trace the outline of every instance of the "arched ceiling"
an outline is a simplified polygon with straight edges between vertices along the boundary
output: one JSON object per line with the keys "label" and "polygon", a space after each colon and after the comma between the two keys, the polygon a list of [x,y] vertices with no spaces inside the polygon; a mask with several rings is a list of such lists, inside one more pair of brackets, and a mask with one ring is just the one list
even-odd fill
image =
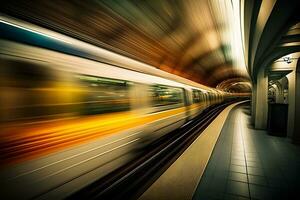
{"label": "arched ceiling", "polygon": [[[238,91],[242,92],[251,90],[250,79],[245,67],[242,44],[240,15],[241,7],[239,0],[232,1],[216,0],[184,0],[160,1],[146,0],[142,1],[132,0],[109,0],[79,1],[73,0],[67,1],[51,0],[53,1],[38,0],[34,1],[7,1],[1,4],[1,11],[5,13],[57,31],[96,45],[136,59],[168,72],[184,77],[211,87],[222,85],[221,89],[228,91]],[[230,80],[231,84],[220,84]],[[232,89],[225,89],[228,85]]]}
{"label": "arched ceiling", "polygon": [[244,31],[245,53],[247,59],[246,66],[251,77],[254,84],[257,80],[257,75],[260,69],[268,69],[274,61],[286,55],[300,51],[300,0],[280,0],[258,1],[250,0],[245,2],[244,7]]}
{"label": "arched ceiling", "polygon": [[227,92],[233,92],[233,93],[241,91],[248,93],[250,93],[252,88],[252,87],[248,79],[246,78],[230,78],[232,79],[228,79],[224,81],[223,81],[216,86],[216,88]]}

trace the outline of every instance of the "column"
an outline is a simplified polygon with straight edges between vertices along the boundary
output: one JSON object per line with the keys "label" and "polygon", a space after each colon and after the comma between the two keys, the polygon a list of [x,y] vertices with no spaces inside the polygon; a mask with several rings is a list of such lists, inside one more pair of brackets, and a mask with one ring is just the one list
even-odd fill
{"label": "column", "polygon": [[296,77],[296,73],[294,69],[290,74],[287,75],[288,81],[288,114],[287,131],[287,137],[292,138],[293,138],[294,126],[295,120],[295,104],[296,94],[295,87]]}
{"label": "column", "polygon": [[253,82],[252,86],[252,90],[251,103],[251,122],[254,126],[255,122],[255,118],[256,104],[256,88],[257,84]]}
{"label": "column", "polygon": [[255,128],[258,129],[265,129],[267,128],[268,112],[268,77],[266,72],[265,74],[265,69],[263,68],[262,67],[258,73],[257,79],[256,94],[256,100],[255,105],[256,103],[255,110]]}
{"label": "column", "polygon": [[296,75],[295,86],[295,105],[294,103],[295,109],[294,125],[293,136],[293,143],[300,144],[300,90],[300,70],[298,64],[299,66],[299,60],[298,62]]}

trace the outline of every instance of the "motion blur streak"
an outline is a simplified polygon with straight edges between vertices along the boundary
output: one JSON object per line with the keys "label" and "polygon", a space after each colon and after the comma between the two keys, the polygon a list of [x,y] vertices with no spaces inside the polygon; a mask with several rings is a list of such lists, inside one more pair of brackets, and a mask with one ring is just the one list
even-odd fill
{"label": "motion blur streak", "polygon": [[24,30],[32,32],[43,36],[48,37],[53,39],[58,40],[69,43],[71,44],[71,43],[66,41],[62,39],[60,39],[56,37],[52,36],[36,31],[35,30],[26,28],[12,23],[2,20],[0,20],[0,22],[8,25],[23,29]]}
{"label": "motion blur streak", "polygon": [[227,33],[238,29],[228,25],[225,19],[232,20],[239,15],[237,0],[231,4],[216,0],[212,1],[197,1],[193,0],[181,1],[114,1],[55,1],[28,1],[4,2],[0,9],[0,149],[0,179],[1,189],[0,196],[6,199],[63,199],[99,179],[109,175],[124,166],[134,164],[133,160],[146,155],[151,147],[155,153],[160,148],[154,145],[167,138],[166,142],[175,137],[180,138],[192,126],[196,129],[201,117],[215,116],[208,109],[226,106],[233,101],[248,98],[251,87],[248,76],[242,63],[233,59],[234,51],[238,51],[240,39],[233,41],[234,36]]}
{"label": "motion blur streak", "polygon": [[[243,22],[239,20],[243,15],[243,10],[239,0],[226,1],[222,0],[194,0],[154,1],[150,0],[140,1],[97,0],[88,3],[76,0],[66,1],[52,0],[54,1],[36,1],[34,4],[28,1],[6,2],[0,8],[3,12],[35,23],[90,43],[146,63],[166,71],[192,80],[196,82],[214,87],[228,78],[244,78],[250,83],[250,79],[246,71],[242,43],[241,26]],[[226,68],[228,73],[215,73],[220,68]],[[249,92],[247,86],[243,92]]]}
{"label": "motion blur streak", "polygon": [[[20,161],[40,155],[42,155],[84,142],[109,134],[118,132],[155,121],[155,120],[167,118],[183,112],[186,108],[178,108],[170,111],[157,113],[148,115],[139,115],[129,112],[125,112],[110,114],[104,114],[100,116],[86,117],[82,117],[74,119],[61,120],[57,122],[50,122],[40,123],[36,125],[30,123],[24,124],[9,124],[9,127],[2,128],[3,133],[0,138],[0,144],[1,162],[8,164],[9,161]],[[191,108],[195,109],[203,107],[203,104],[197,106],[193,105]]]}

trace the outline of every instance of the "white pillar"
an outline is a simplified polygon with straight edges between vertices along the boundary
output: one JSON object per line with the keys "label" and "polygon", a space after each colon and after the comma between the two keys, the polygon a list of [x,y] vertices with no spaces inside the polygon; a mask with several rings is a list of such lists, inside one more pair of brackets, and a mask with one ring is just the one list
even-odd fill
{"label": "white pillar", "polygon": [[264,68],[261,68],[259,72],[258,73],[257,79],[256,96],[256,100],[255,105],[256,103],[255,110],[255,128],[258,129],[265,129],[267,128],[268,112],[268,79],[267,72],[266,74]]}
{"label": "white pillar", "polygon": [[300,144],[300,90],[300,71],[299,71],[300,69],[297,69],[296,75],[295,86],[295,99],[294,97],[295,103],[295,114],[294,119],[293,142],[297,144]]}
{"label": "white pillar", "polygon": [[254,126],[255,122],[255,118],[256,104],[256,85],[258,84],[254,83],[253,82],[252,89],[251,104],[251,122]]}
{"label": "white pillar", "polygon": [[294,69],[292,72],[287,75],[288,81],[288,114],[287,131],[287,137],[291,138],[293,137],[295,118],[295,102],[296,94],[295,89],[296,73]]}

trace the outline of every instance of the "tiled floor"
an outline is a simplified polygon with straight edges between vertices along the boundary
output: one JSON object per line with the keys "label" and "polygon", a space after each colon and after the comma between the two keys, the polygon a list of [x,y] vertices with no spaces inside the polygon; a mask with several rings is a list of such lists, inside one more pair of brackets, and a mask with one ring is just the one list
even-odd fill
{"label": "tiled floor", "polygon": [[300,146],[292,145],[288,139],[280,137],[270,136],[265,131],[253,129],[250,123],[249,108],[249,104],[243,104],[232,110],[225,123],[212,155],[196,191],[193,200],[227,199],[300,199]]}

